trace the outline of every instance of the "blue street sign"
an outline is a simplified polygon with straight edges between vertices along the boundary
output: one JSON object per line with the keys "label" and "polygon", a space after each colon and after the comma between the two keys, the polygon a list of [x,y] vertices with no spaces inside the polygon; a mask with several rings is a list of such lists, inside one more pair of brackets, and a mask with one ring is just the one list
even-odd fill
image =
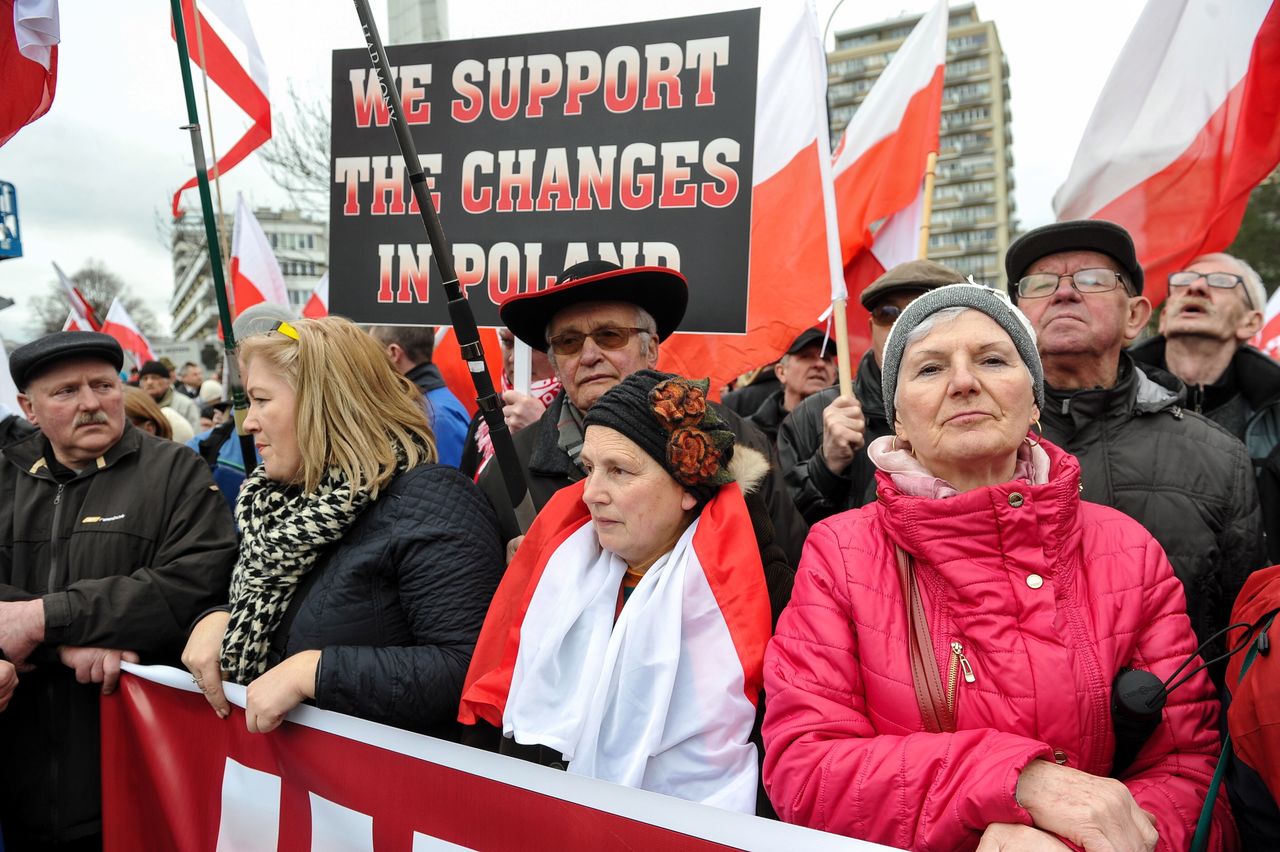
{"label": "blue street sign", "polygon": [[22,248],[17,203],[16,189],[11,183],[0,181],[0,260],[21,257],[23,253]]}

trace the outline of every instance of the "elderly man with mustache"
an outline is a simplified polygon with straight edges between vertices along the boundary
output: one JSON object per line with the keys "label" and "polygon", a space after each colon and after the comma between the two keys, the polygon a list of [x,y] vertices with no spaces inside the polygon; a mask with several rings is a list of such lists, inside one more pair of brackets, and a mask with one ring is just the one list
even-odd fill
{"label": "elderly man with mustache", "polygon": [[99,694],[113,693],[123,661],[177,659],[191,622],[206,609],[225,601],[237,541],[230,513],[202,459],[181,445],[143,433],[125,419],[120,369],[124,358],[119,344],[106,334],[61,331],[18,348],[9,359],[23,412],[39,431],[0,452],[0,652],[19,668],[20,679],[0,717],[0,741],[5,744],[5,772],[0,774],[0,817],[6,850],[100,848]]}

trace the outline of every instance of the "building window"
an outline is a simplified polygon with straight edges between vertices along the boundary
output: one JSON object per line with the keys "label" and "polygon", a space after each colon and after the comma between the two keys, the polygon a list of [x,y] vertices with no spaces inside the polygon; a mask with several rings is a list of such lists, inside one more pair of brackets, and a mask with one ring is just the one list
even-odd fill
{"label": "building window", "polygon": [[984,48],[987,43],[987,38],[985,33],[978,33],[972,35],[956,37],[948,39],[947,46],[947,50],[948,54],[962,53]]}

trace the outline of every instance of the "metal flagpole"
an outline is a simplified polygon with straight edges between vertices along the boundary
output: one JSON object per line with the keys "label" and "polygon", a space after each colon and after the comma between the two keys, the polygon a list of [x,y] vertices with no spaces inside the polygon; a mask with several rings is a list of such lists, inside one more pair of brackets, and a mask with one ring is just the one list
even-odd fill
{"label": "metal flagpole", "polygon": [[215,295],[217,302],[226,358],[225,379],[230,390],[237,431],[241,445],[246,472],[250,471],[256,456],[252,438],[244,432],[243,422],[248,410],[248,403],[241,380],[235,355],[235,342],[218,237],[218,223],[214,215],[188,52],[184,20],[180,0],[170,0],[188,117],[188,124],[184,126],[190,133],[197,176]]}
{"label": "metal flagpole", "polygon": [[489,429],[494,451],[519,528],[525,532],[533,520],[534,512],[523,470],[501,412],[502,404],[488,372],[476,322],[466,298],[459,285],[451,248],[444,233],[426,185],[426,177],[400,105],[394,95],[395,81],[389,71],[390,65],[367,0],[354,0],[374,68],[380,79],[382,96],[390,117],[429,239],[434,260],[446,293],[450,318],[463,356],[467,363],[476,390],[478,407]]}

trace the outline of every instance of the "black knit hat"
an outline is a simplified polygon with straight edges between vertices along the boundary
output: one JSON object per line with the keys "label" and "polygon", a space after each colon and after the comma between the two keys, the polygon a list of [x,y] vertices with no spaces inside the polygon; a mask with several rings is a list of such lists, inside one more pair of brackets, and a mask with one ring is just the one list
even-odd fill
{"label": "black knit hat", "polygon": [[139,377],[149,375],[153,375],[161,377],[167,380],[170,376],[170,372],[161,361],[152,360],[144,363],[139,370]]}
{"label": "black knit hat", "polygon": [[713,498],[719,487],[735,480],[728,467],[734,453],[734,434],[706,401],[709,379],[691,380],[677,375],[650,370],[640,370],[628,376],[604,394],[588,411],[584,419],[585,428],[596,424],[614,429],[642,448],[698,501],[698,511]]}

